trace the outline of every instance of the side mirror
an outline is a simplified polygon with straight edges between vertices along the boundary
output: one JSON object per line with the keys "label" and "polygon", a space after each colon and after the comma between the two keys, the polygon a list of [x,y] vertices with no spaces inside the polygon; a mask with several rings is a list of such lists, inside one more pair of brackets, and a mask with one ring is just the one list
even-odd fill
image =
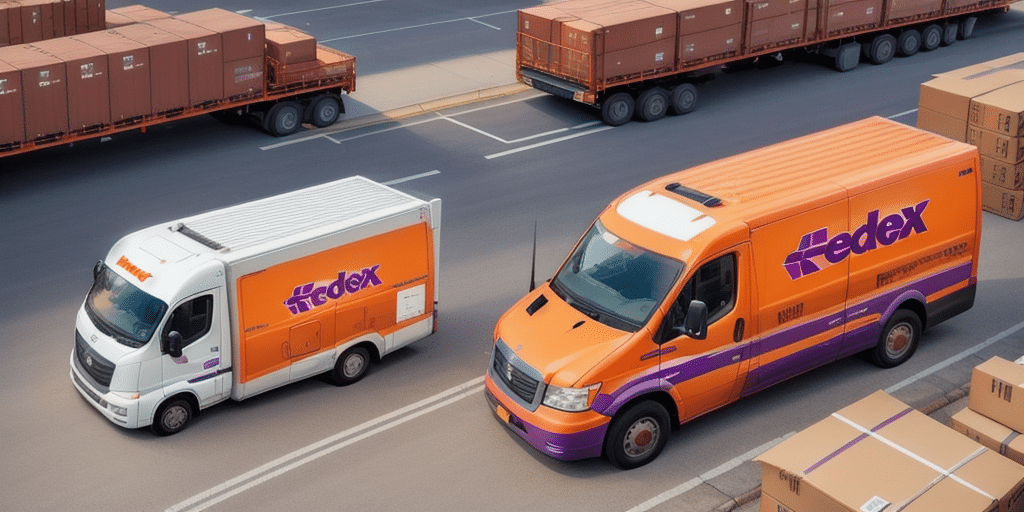
{"label": "side mirror", "polygon": [[103,266],[104,265],[103,260],[98,260],[95,264],[93,268],[93,277],[94,281],[99,275],[102,270]]}
{"label": "side mirror", "polygon": [[175,331],[172,331],[167,334],[167,353],[174,359],[182,357],[182,338],[179,332]]}
{"label": "side mirror", "polygon": [[684,333],[694,339],[701,340],[705,339],[707,335],[708,315],[708,310],[706,305],[701,301],[694,300],[690,302],[684,322],[683,329]]}

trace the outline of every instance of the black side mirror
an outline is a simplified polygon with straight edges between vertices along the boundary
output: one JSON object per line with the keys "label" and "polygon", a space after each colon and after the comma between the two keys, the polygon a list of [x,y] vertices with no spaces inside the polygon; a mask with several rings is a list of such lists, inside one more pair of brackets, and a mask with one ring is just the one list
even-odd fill
{"label": "black side mirror", "polygon": [[98,260],[94,266],[93,269],[93,277],[94,281],[99,275],[102,270],[103,266],[104,265],[103,260]]}
{"label": "black side mirror", "polygon": [[167,353],[173,358],[178,358],[182,356],[182,338],[179,332],[175,331],[172,331],[167,334]]}
{"label": "black side mirror", "polygon": [[689,305],[683,327],[684,333],[694,339],[701,340],[705,339],[707,335],[708,315],[708,310],[706,304],[701,301],[693,300]]}

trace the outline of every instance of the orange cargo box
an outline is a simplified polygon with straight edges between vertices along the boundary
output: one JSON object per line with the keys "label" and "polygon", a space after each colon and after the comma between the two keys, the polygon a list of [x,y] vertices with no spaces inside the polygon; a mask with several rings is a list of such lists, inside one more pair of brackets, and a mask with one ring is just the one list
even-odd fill
{"label": "orange cargo box", "polygon": [[743,0],[649,0],[649,3],[669,9],[676,12],[678,23],[677,30],[679,34],[694,34],[735,24],[741,21],[744,4]]}
{"label": "orange cargo box", "polygon": [[112,10],[107,10],[105,13],[105,27],[108,29],[116,28],[129,25],[136,23],[135,21]]}
{"label": "orange cargo box", "polygon": [[10,21],[11,10],[18,5],[5,2],[0,2],[0,47],[11,45],[11,39]]}
{"label": "orange cargo box", "polygon": [[224,78],[225,98],[240,99],[262,94],[264,87],[264,68],[265,58],[261,57],[253,57],[225,63],[224,68]]}
{"label": "orange cargo box", "polygon": [[21,45],[0,48],[0,59],[21,71],[22,96],[25,115],[25,141],[31,141],[47,138],[68,132],[66,67],[62,61],[29,45]]}
{"label": "orange cargo box", "polygon": [[678,57],[681,65],[702,60],[715,56],[731,55],[739,51],[742,35],[740,23],[700,33],[683,35],[679,38]]}
{"label": "orange cargo box", "polygon": [[750,11],[750,21],[764,20],[796,12],[802,13],[806,10],[807,0],[758,0],[754,1],[748,0],[748,4]]}
{"label": "orange cargo box", "polygon": [[289,65],[317,60],[317,45],[314,37],[299,30],[286,26],[281,26],[266,30],[266,52],[269,57],[282,64]]}
{"label": "orange cargo box", "polygon": [[[25,140],[24,123],[24,108],[22,100],[21,72],[15,67],[5,62],[0,60],[0,147],[8,144],[21,142]],[[0,59],[3,53],[0,48]]]}
{"label": "orange cargo box", "polygon": [[805,12],[800,11],[751,22],[748,26],[748,35],[747,40],[750,47],[756,49],[764,48],[797,41],[805,36],[806,28],[804,24]]}
{"label": "orange cargo box", "polygon": [[980,164],[982,175],[982,180],[999,186],[1005,188],[1015,190],[1024,190],[1024,162],[1014,164],[1010,164],[985,156],[981,156],[980,160]]}
{"label": "orange cargo box", "polygon": [[188,60],[189,107],[224,99],[222,38],[220,34],[176,18],[166,18],[145,22],[150,26],[175,35],[186,41]]}
{"label": "orange cargo box", "polygon": [[[1014,220],[1021,220],[1024,216],[1024,191],[1008,189],[982,180],[982,206],[983,210]],[[988,415],[990,413],[978,410]],[[1018,396],[1023,392],[1017,392]],[[1018,410],[1021,406],[1018,403]],[[1009,423],[1003,423],[1011,426]]]}
{"label": "orange cargo box", "polygon": [[58,57],[66,66],[69,129],[74,131],[111,124],[109,72],[108,67],[108,58],[105,52],[90,45],[70,37],[65,37],[33,43],[33,46],[48,54]]}
{"label": "orange cargo box", "polygon": [[937,15],[942,9],[943,0],[886,0],[887,21],[909,19],[925,16],[930,16]]}
{"label": "orange cargo box", "polygon": [[1024,510],[1024,467],[996,453],[882,392],[878,391],[798,433],[757,458],[762,465],[762,491],[793,512],[902,510],[906,512],[932,512],[940,510],[963,512],[1016,512]]}
{"label": "orange cargo box", "polygon": [[840,4],[830,3],[827,13],[826,25],[827,33],[831,36],[853,31],[865,30],[876,27],[880,24],[882,7],[881,0],[858,0]]}
{"label": "orange cargo box", "polygon": [[[968,408],[1019,432],[1024,431],[1024,366],[997,356],[973,368]],[[1016,206],[1020,212],[1020,202]]]}
{"label": "orange cargo box", "polygon": [[151,82],[151,109],[154,114],[180,109],[189,106],[189,83],[188,46],[186,41],[180,37],[144,23],[138,23],[111,30],[115,33],[144,45],[149,49],[150,58],[149,67]]}
{"label": "orange cargo box", "polygon": [[263,57],[265,50],[265,27],[263,23],[243,15],[217,8],[213,8],[179,15],[175,18],[221,34],[222,42],[223,62],[229,62],[254,57]]}
{"label": "orange cargo box", "polygon": [[951,417],[951,427],[982,445],[1020,464],[1024,464],[1024,438],[1016,431],[968,408],[965,408]]}
{"label": "orange cargo box", "polygon": [[107,55],[109,75],[111,122],[116,123],[137,119],[152,112],[150,80],[149,49],[143,44],[110,31],[101,31],[71,36],[77,40],[83,42],[101,50]]}
{"label": "orange cargo box", "polygon": [[137,4],[113,9],[107,11],[116,13],[137,23],[143,23],[143,22],[171,17],[171,15],[162,11],[141,5]]}

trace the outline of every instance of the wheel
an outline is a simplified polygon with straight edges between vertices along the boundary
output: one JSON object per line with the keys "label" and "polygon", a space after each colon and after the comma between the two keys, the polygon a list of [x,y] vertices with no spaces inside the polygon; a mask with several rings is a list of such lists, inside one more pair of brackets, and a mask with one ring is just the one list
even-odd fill
{"label": "wheel", "polygon": [[978,19],[974,16],[970,16],[960,20],[958,26],[958,39],[968,39],[972,37],[975,24]]}
{"label": "wheel", "polygon": [[356,346],[347,350],[339,357],[331,374],[332,381],[339,386],[343,386],[355,383],[363,378],[366,374],[370,365],[370,355],[368,350],[360,346]]}
{"label": "wheel", "polygon": [[167,436],[175,434],[185,429],[191,421],[193,414],[192,406],[189,401],[183,398],[175,398],[164,403],[159,406],[150,429],[156,434],[162,436]]}
{"label": "wheel", "polygon": [[662,87],[654,87],[643,92],[636,101],[636,114],[641,121],[648,122],[657,121],[665,116],[669,107],[669,101],[668,94]]}
{"label": "wheel", "polygon": [[872,352],[872,362],[878,366],[885,368],[895,367],[907,361],[913,354],[918,344],[922,327],[921,321],[917,314],[905,309],[900,309],[895,312],[886,324],[882,332],[878,343]]}
{"label": "wheel", "polygon": [[873,39],[870,44],[868,51],[869,60],[877,65],[884,64],[891,60],[895,54],[897,46],[896,38],[889,34],[881,34]]}
{"label": "wheel", "polygon": [[698,95],[696,87],[693,84],[687,83],[676,85],[671,91],[671,110],[674,114],[681,115],[686,114],[694,110],[697,102]]}
{"label": "wheel", "polygon": [[943,28],[936,24],[930,24],[921,31],[922,36],[921,51],[930,51],[940,46],[943,35]]}
{"label": "wheel", "polygon": [[288,101],[275,104],[266,115],[264,128],[273,135],[280,137],[295,133],[301,125],[302,113],[301,106],[296,102]]}
{"label": "wheel", "polygon": [[948,46],[954,44],[956,41],[959,30],[959,23],[948,23],[943,26],[943,33],[941,41],[941,46]]}
{"label": "wheel", "polygon": [[837,49],[835,57],[835,68],[841,72],[847,72],[857,67],[861,58],[862,45],[858,43],[855,42],[842,45]]}
{"label": "wheel", "polygon": [[898,37],[897,44],[898,54],[905,57],[911,56],[915,54],[920,50],[922,42],[922,37],[920,32],[914,29],[909,29],[902,32]]}
{"label": "wheel", "polygon": [[612,95],[605,100],[601,107],[602,119],[605,123],[611,126],[620,126],[628,122],[633,115],[634,109],[634,100],[628,93],[620,92]]}
{"label": "wheel", "polygon": [[334,124],[337,120],[341,111],[341,100],[337,97],[329,94],[318,97],[311,103],[309,115],[310,123],[317,127],[322,128]]}
{"label": "wheel", "polygon": [[670,429],[668,412],[659,403],[646,401],[634,405],[616,415],[608,431],[604,447],[606,456],[612,464],[621,469],[631,469],[645,465],[655,459],[666,445]]}

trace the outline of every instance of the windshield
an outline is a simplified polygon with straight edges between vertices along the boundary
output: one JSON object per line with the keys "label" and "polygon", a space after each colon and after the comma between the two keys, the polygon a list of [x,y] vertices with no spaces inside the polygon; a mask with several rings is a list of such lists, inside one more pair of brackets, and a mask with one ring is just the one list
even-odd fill
{"label": "windshield", "polygon": [[642,249],[618,237],[605,229],[598,220],[588,232],[573,254],[569,258],[552,281],[552,288],[561,298],[580,311],[609,326],[634,332],[644,325],[667,294],[684,269],[684,263]]}
{"label": "windshield", "polygon": [[104,265],[98,275],[85,301],[86,311],[97,327],[123,344],[135,348],[143,346],[151,337],[167,308],[165,303],[141,290]]}

